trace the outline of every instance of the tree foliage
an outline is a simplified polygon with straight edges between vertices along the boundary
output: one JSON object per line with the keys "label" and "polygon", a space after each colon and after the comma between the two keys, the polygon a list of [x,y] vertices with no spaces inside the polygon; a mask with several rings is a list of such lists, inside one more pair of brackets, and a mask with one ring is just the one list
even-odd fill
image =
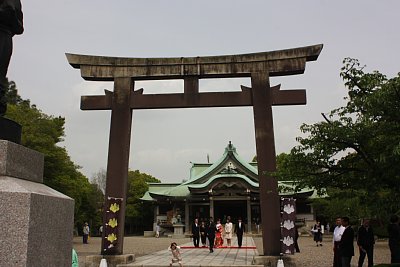
{"label": "tree foliage", "polygon": [[[285,180],[290,181],[294,178],[291,178],[290,172],[291,170],[289,164],[288,166],[290,159],[290,154],[285,153],[281,153],[276,156],[276,173],[273,173],[271,174],[280,180]],[[257,162],[257,156],[254,156],[252,160],[252,162]]]}
{"label": "tree foliage", "polygon": [[153,211],[152,204],[147,202],[141,201],[140,197],[141,198],[149,188],[148,183],[158,183],[161,181],[156,178],[148,174],[142,173],[138,170],[133,171],[128,171],[128,190],[127,195],[126,216],[126,220],[129,227],[129,232],[136,232],[139,230],[148,229],[152,229],[153,215]]}
{"label": "tree foliage", "polygon": [[103,194],[105,194],[106,184],[107,173],[105,169],[103,168],[102,168],[92,176],[92,182],[97,185],[98,189],[102,191]]}
{"label": "tree foliage", "polygon": [[[386,213],[398,212],[400,208],[399,200],[400,194],[400,75],[390,79],[377,71],[368,74],[356,59],[346,58],[340,74],[348,90],[347,105],[333,110],[328,114],[322,114],[323,121],[310,125],[302,124],[301,131],[307,136],[296,138],[300,144],[293,149],[288,157],[285,171],[278,171],[278,176],[284,177],[288,176],[299,181],[302,186],[311,186],[321,191],[326,189],[337,190],[351,194],[369,210],[360,211],[359,216],[367,216],[372,213],[379,217],[389,215]],[[343,195],[341,200],[346,201]]]}
{"label": "tree foliage", "polygon": [[21,145],[37,151],[44,155],[44,184],[74,199],[75,201],[75,224],[80,225],[87,221],[99,221],[101,202],[103,197],[101,191],[87,181],[89,180],[79,171],[79,166],[75,165],[70,158],[66,149],[58,145],[63,139],[65,135],[64,130],[65,118],[58,116],[58,117],[45,114],[28,100],[23,100],[18,94],[17,88],[15,83],[11,81],[6,91],[6,97],[8,104],[6,116],[22,125],[22,132]]}

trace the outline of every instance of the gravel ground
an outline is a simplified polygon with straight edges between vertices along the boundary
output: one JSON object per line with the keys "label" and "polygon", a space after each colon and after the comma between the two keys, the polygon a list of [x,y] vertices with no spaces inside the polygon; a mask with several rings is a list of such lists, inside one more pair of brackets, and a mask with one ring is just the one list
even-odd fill
{"label": "gravel ground", "polygon": [[[333,259],[332,242],[331,238],[324,238],[323,247],[317,247],[313,241],[312,238],[307,236],[308,237],[300,237],[299,242],[300,252],[291,257],[296,258],[297,267],[328,267],[332,266]],[[192,241],[188,238],[177,239],[165,238],[143,237],[124,237],[124,253],[129,254],[131,253],[138,257],[154,252],[166,249],[172,241],[182,244]],[[83,245],[81,237],[75,237],[73,245],[78,254],[80,266],[84,266],[84,256],[100,254],[100,238],[96,237],[90,237],[89,244]],[[387,241],[378,241],[375,246],[374,255],[374,263],[377,264],[390,262],[390,252],[388,246]],[[262,239],[259,237],[254,237],[254,241],[261,256],[262,253]],[[358,249],[355,248],[356,256],[352,258],[352,266],[357,266],[358,256]],[[366,259],[363,266],[367,266]]]}
{"label": "gravel ground", "polygon": [[[296,258],[297,267],[328,267],[332,266],[333,260],[333,248],[332,241],[331,237],[324,237],[323,247],[317,247],[312,237],[305,236],[303,237],[299,237],[298,241],[300,249],[300,253],[297,253],[291,257]],[[374,264],[385,263],[390,263],[390,252],[387,240],[377,241],[374,250]],[[359,255],[358,250],[355,242],[355,256],[351,259],[352,267],[356,267],[358,262]],[[255,243],[257,247],[259,254],[262,254],[262,238],[254,238]],[[365,259],[364,266],[367,266],[367,259]]]}

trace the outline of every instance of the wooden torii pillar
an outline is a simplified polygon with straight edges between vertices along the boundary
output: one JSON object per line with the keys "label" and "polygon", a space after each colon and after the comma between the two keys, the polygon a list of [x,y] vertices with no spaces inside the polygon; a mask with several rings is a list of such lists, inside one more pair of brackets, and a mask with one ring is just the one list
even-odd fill
{"label": "wooden torii pillar", "polygon": [[[263,235],[263,250],[265,256],[280,256],[280,202],[276,177],[270,176],[276,169],[276,165],[272,109],[272,105],[306,105],[306,93],[304,89],[292,90],[280,90],[280,85],[270,88],[269,77],[302,74],[305,70],[306,61],[316,61],[324,45],[318,45],[275,51],[247,54],[205,57],[177,58],[127,58],[92,56],[72,54],[65,54],[72,67],[81,69],[81,76],[86,80],[114,82],[114,92],[107,91],[103,96],[81,96],[81,110],[112,110],[111,120],[105,201],[101,255],[118,255],[123,253],[124,224],[131,127],[133,109],[192,108],[214,107],[253,106],[259,182],[260,203]],[[251,77],[251,88],[243,87],[240,92],[217,92],[199,93],[199,78],[230,78],[232,77]],[[159,80],[162,79],[184,79],[184,93],[158,94],[143,94],[143,89],[134,90],[134,80]]]}

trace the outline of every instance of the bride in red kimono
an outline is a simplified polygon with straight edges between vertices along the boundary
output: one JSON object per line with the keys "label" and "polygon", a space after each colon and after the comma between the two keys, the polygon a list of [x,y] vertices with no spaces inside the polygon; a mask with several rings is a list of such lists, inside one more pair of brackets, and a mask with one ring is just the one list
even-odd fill
{"label": "bride in red kimono", "polygon": [[220,219],[217,220],[216,229],[217,229],[216,234],[214,247],[217,248],[222,246],[223,244],[223,240],[222,235],[223,237],[222,233],[223,229]]}

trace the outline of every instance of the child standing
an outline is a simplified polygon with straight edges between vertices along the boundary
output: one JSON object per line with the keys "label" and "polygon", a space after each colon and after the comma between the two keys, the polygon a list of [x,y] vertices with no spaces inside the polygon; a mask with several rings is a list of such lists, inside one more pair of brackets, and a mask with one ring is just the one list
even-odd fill
{"label": "child standing", "polygon": [[180,247],[174,242],[173,241],[168,249],[170,252],[171,250],[172,256],[170,266],[171,267],[172,267],[172,264],[178,262],[179,266],[182,267],[183,267],[182,263],[182,259],[180,251]]}

